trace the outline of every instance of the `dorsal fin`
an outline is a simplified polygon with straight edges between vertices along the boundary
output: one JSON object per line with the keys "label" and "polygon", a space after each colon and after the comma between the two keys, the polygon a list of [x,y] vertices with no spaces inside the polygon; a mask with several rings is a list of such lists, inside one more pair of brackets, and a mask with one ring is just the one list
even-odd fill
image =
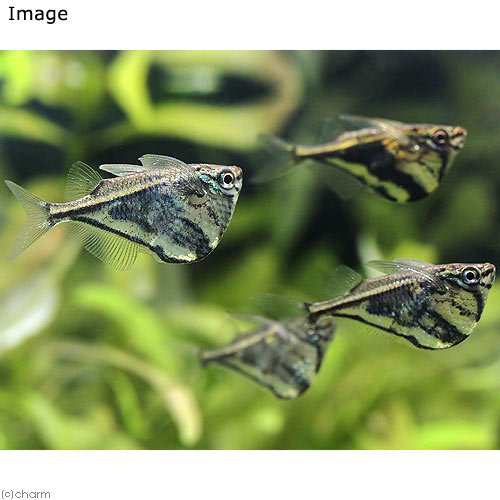
{"label": "dorsal fin", "polygon": [[363,279],[361,275],[351,268],[345,265],[340,265],[336,267],[328,278],[327,289],[326,291],[330,297],[339,297],[351,291],[362,282]]}
{"label": "dorsal fin", "polygon": [[355,126],[359,128],[373,127],[379,129],[396,128],[401,126],[401,122],[384,118],[370,117],[348,114],[340,114],[338,117],[341,121],[352,126]]}
{"label": "dorsal fin", "polygon": [[349,124],[359,127],[373,127],[382,131],[400,142],[404,143],[408,142],[408,138],[402,131],[402,123],[394,120],[390,120],[382,118],[372,118],[346,114],[339,115],[339,119]]}
{"label": "dorsal fin", "polygon": [[283,317],[294,317],[303,314],[303,301],[297,298],[293,298],[288,295],[275,294],[271,293],[265,293],[254,297],[252,301],[255,308],[263,315],[273,321]]}
{"label": "dorsal fin", "polygon": [[88,165],[80,161],[73,164],[68,173],[66,184],[65,195],[67,200],[72,200],[84,197],[92,192],[102,180],[100,174]]}
{"label": "dorsal fin", "polygon": [[318,138],[319,143],[333,142],[339,136],[347,130],[343,119],[330,117],[323,120],[321,124],[320,132]]}
{"label": "dorsal fin", "polygon": [[186,167],[189,165],[175,158],[167,156],[152,154],[146,154],[139,158],[139,160],[142,164],[144,168],[155,168]]}
{"label": "dorsal fin", "polygon": [[143,172],[147,170],[144,166],[140,165],[124,164],[104,164],[99,167],[100,170],[106,171],[116,176],[124,176]]}

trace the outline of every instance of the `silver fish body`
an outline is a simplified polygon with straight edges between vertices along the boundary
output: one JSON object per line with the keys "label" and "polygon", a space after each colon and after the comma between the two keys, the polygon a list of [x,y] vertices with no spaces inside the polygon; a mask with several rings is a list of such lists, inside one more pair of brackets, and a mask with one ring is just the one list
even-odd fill
{"label": "silver fish body", "polygon": [[[29,216],[36,216],[31,228],[42,233],[60,223],[71,222],[84,241],[85,247],[96,256],[118,268],[127,268],[134,261],[138,251],[144,251],[153,255],[159,262],[172,263],[188,263],[202,260],[217,247],[232,218],[242,184],[242,172],[239,167],[202,164],[188,165],[172,158],[155,155],[147,155],[141,158],[142,165],[104,165],[100,168],[115,174],[115,178],[103,179],[93,170],[84,164],[76,164],[69,173],[68,194],[78,199],[62,203],[49,203],[37,199],[37,206],[26,202],[26,191],[7,180],[8,186],[27,208]],[[33,241],[33,237],[20,241],[19,250],[23,249]]]}
{"label": "silver fish body", "polygon": [[288,168],[308,159],[335,167],[356,179],[380,196],[392,202],[405,203],[424,199],[435,191],[465,143],[467,132],[464,128],[457,126],[426,124],[409,124],[387,119],[344,116],[342,120],[364,128],[339,134],[331,141],[315,145],[301,145],[289,144],[279,139],[268,139],[267,143],[276,153],[288,151]]}
{"label": "silver fish body", "polygon": [[344,295],[330,300],[306,304],[306,308],[312,318],[324,315],[349,318],[404,338],[420,348],[433,349],[449,348],[465,340],[471,333],[481,318],[489,292],[495,280],[495,266],[489,263],[477,264],[464,264],[458,263],[438,265],[433,265],[417,262],[396,262],[375,262],[374,267],[393,273],[385,276],[365,280]]}
{"label": "silver fish body", "polygon": [[234,370],[248,377],[269,390],[276,396],[283,399],[292,399],[298,397],[308,389],[319,370],[325,353],[334,336],[335,326],[333,319],[325,316],[311,322],[307,317],[298,317],[280,321],[260,319],[260,327],[240,336],[224,347],[202,353],[203,364],[216,363]]}

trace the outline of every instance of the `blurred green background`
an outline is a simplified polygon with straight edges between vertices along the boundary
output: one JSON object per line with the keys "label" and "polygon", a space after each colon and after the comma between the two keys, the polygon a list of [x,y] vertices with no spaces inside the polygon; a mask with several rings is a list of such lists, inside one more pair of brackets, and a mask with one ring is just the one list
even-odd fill
{"label": "blurred green background", "polygon": [[[498,448],[500,444],[500,289],[493,288],[482,321],[469,340],[449,351],[420,351],[401,339],[366,329],[354,322],[342,320],[319,375],[308,392],[296,401],[281,401],[240,375],[215,367],[202,369],[196,359],[199,348],[223,345],[237,333],[231,313],[254,312],[260,295],[277,292],[292,297],[324,298],[329,273],[341,262],[363,272],[363,263],[373,258],[415,258],[433,262],[500,262],[499,200],[500,112],[500,53],[494,52],[5,52],[0,53],[0,174],[53,201],[61,201],[65,174],[73,161],[82,160],[96,166],[102,163],[133,163],[144,153],[168,154],[186,161],[241,165],[247,178],[231,225],[217,250],[203,262],[187,266],[161,265],[144,255],[129,273],[113,272],[66,237],[63,226],[50,232],[19,259],[9,262],[7,255],[25,214],[4,186],[0,190],[0,447],[8,449],[144,448],[277,449]],[[322,120],[343,113],[385,117],[404,121],[455,124],[467,127],[470,137],[440,189],[429,200],[406,206],[387,203],[367,191],[345,202],[322,184],[321,169],[298,168],[290,175],[261,186],[248,182],[263,162],[255,141],[259,133],[273,133],[308,144],[317,141]]]}

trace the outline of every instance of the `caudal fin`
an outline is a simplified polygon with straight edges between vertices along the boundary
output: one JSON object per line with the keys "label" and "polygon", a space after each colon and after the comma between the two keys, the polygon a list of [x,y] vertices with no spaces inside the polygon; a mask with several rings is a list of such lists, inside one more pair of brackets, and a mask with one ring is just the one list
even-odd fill
{"label": "caudal fin", "polygon": [[296,165],[297,161],[295,154],[295,146],[279,138],[268,135],[263,135],[258,138],[261,145],[262,156],[261,163],[251,181],[256,184],[267,182],[281,177],[286,174]]}
{"label": "caudal fin", "polygon": [[49,220],[49,204],[13,182],[6,180],[5,182],[7,186],[24,208],[27,214],[27,220],[22,230],[17,239],[11,254],[12,258],[16,257],[51,228]]}

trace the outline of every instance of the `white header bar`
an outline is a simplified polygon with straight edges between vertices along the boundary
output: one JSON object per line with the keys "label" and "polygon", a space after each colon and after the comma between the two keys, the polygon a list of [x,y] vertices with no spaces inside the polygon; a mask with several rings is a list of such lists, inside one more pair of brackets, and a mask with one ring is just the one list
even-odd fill
{"label": "white header bar", "polygon": [[[298,2],[255,0],[248,2],[229,0],[196,1],[192,0],[170,1],[143,0],[136,2],[126,2],[95,0],[67,1],[57,0],[2,0],[0,7],[0,48],[7,49],[278,49],[469,49],[500,48],[498,33],[499,3],[480,0],[471,3],[428,0],[405,2],[398,0],[319,1],[313,0]],[[48,25],[49,9],[58,12],[62,9],[67,11],[67,20],[58,19]],[[38,20],[23,20],[30,17],[29,9],[36,18],[38,8]],[[10,6],[16,9],[13,17]]]}

